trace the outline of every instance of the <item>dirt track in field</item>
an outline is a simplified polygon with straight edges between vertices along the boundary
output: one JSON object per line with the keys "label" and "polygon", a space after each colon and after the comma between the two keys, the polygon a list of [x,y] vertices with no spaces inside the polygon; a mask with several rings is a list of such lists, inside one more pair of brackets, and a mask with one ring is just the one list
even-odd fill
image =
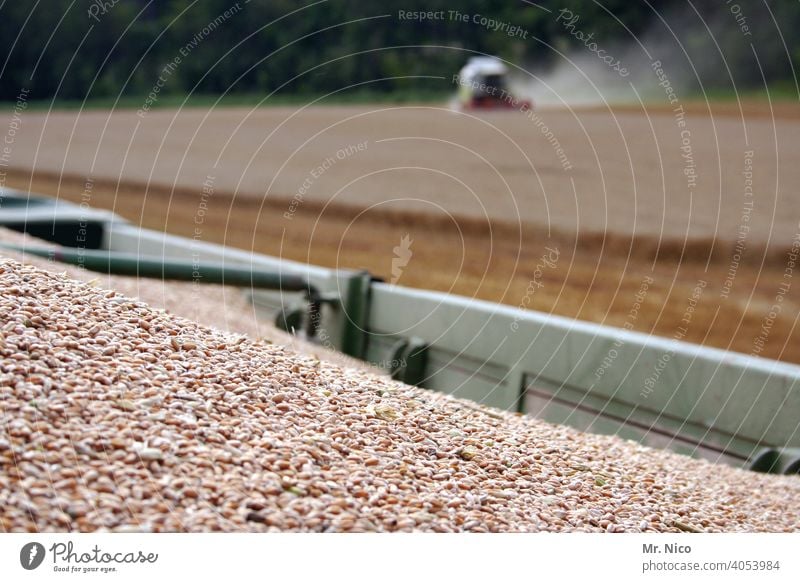
{"label": "dirt track in field", "polygon": [[[201,238],[326,266],[365,268],[390,281],[395,248],[407,233],[412,240],[410,258],[397,283],[453,292],[761,355],[800,363],[800,336],[794,328],[800,309],[800,283],[793,283],[786,261],[800,222],[800,117],[797,107],[748,104],[742,111],[727,105],[712,115],[690,106],[682,119],[669,110],[539,111],[534,118],[513,112],[466,115],[434,107],[351,107],[295,109],[151,111],[141,118],[133,112],[25,113],[15,139],[5,184],[79,201],[88,193],[93,205],[111,209],[144,226]],[[554,266],[542,262],[547,247],[559,251]]]}

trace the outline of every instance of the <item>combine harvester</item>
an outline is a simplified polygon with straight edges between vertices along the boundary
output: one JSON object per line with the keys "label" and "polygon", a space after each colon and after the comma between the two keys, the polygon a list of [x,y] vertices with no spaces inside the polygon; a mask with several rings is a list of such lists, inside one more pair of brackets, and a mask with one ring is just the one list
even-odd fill
{"label": "combine harvester", "polygon": [[[142,229],[109,212],[99,211],[52,199],[7,191],[0,199],[0,224],[59,245],[28,246],[23,251],[106,273],[225,284],[240,287],[265,318],[312,341],[380,366],[398,380],[590,431],[618,435],[657,447],[770,472],[800,473],[800,366],[778,362],[454,295],[390,285],[366,273],[322,268]],[[596,373],[601,362],[613,357],[613,364]]]}
{"label": "combine harvester", "polygon": [[508,67],[500,60],[494,57],[485,56],[471,57],[458,74],[457,79],[459,87],[459,102],[462,110],[511,109],[526,111],[532,109],[532,101],[520,98],[510,92],[508,80]]}

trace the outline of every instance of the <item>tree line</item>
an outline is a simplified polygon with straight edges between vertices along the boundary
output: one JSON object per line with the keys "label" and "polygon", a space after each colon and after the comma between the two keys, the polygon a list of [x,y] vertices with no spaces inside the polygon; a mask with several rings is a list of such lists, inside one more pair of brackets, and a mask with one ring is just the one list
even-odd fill
{"label": "tree line", "polygon": [[[525,69],[541,73],[557,65],[566,55],[597,42],[624,62],[624,54],[640,50],[638,43],[664,53],[663,61],[688,72],[691,85],[709,88],[756,87],[779,82],[796,88],[795,72],[800,66],[800,4],[795,0],[691,0],[566,0],[562,2],[397,0],[372,3],[352,0],[307,0],[301,3],[284,0],[33,0],[0,4],[0,100],[14,101],[24,88],[33,100],[54,99],[71,100],[159,94],[292,94],[311,95],[360,91],[379,93],[452,90],[452,74],[473,54],[495,54]],[[565,11],[578,18],[570,29],[565,26]],[[578,22],[582,35],[574,34]]]}

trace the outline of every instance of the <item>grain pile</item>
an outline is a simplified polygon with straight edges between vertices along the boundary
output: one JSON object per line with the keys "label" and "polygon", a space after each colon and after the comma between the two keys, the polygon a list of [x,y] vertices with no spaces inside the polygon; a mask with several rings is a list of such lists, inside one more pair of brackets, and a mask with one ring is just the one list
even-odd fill
{"label": "grain pile", "polygon": [[[277,328],[257,315],[254,308],[239,288],[213,284],[199,284],[112,275],[104,275],[74,266],[51,261],[41,257],[0,249],[0,255],[56,273],[64,273],[70,277],[97,286],[115,290],[127,296],[137,298],[153,307],[218,329],[247,335],[255,339],[289,346],[295,351],[347,367],[357,367],[383,374],[383,370],[322,346],[309,343]],[[55,246],[36,238],[0,227],[0,242],[22,246],[51,247]]]}
{"label": "grain pile", "polygon": [[10,260],[0,260],[0,528],[4,531],[116,530],[177,531],[393,531],[397,530],[454,531],[787,531],[800,529],[796,501],[800,496],[800,478],[749,473],[642,447],[616,438],[596,436],[493,410],[303,356],[271,344],[258,343],[172,316],[115,293]]}

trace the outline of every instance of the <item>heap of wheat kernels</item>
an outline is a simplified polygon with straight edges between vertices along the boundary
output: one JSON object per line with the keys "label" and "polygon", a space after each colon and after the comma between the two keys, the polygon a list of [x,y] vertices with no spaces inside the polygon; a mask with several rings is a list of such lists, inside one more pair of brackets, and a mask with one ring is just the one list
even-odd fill
{"label": "heap of wheat kernels", "polygon": [[[54,272],[66,273],[69,277],[115,290],[131,297],[137,297],[150,305],[216,328],[243,334],[266,341],[290,346],[292,350],[347,367],[358,367],[376,373],[385,374],[384,370],[318,345],[310,343],[277,329],[271,322],[257,318],[253,305],[247,301],[241,289],[212,284],[201,284],[101,274],[77,267],[51,261],[41,257],[0,249],[0,257],[5,256]],[[0,227],[0,241],[21,246],[56,247],[33,237]]]}
{"label": "heap of wheat kernels", "polygon": [[756,474],[653,450],[616,438],[592,435],[501,412],[290,353],[285,349],[206,328],[100,289],[9,260],[1,260],[0,271],[0,530],[73,530],[171,531],[244,530],[379,531],[410,530],[455,531],[717,531],[800,530],[800,515],[791,509],[800,497],[800,478]]}

